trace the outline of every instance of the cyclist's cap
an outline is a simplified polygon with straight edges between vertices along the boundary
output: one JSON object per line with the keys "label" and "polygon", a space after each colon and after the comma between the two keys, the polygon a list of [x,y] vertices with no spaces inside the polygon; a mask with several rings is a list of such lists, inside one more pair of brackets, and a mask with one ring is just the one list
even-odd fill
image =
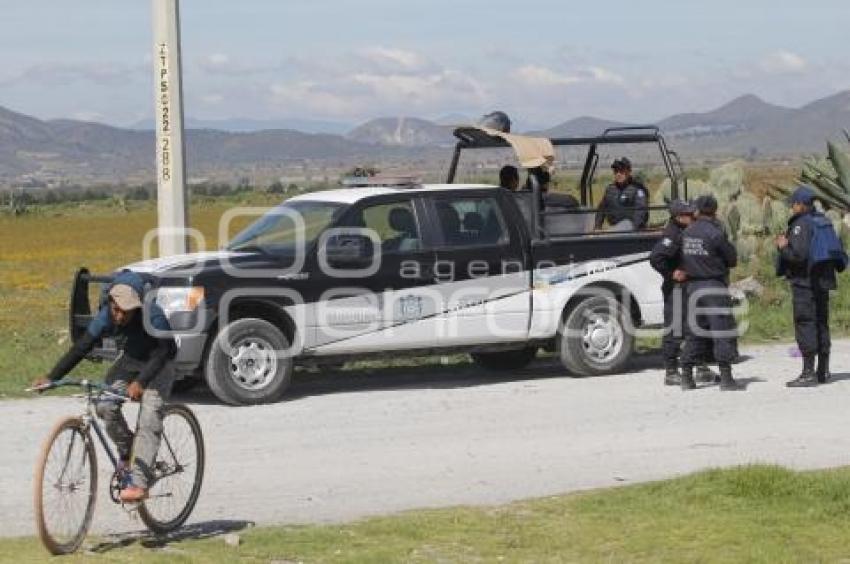
{"label": "cyclist's cap", "polygon": [[109,296],[119,308],[125,311],[128,311],[141,308],[142,304],[139,295],[131,286],[124,284],[117,284],[109,290]]}

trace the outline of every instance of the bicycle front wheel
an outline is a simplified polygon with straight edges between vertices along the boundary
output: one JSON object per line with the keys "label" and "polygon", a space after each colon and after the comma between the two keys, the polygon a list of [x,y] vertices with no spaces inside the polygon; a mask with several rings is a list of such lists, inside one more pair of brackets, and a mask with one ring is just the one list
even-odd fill
{"label": "bicycle front wheel", "polygon": [[39,536],[47,550],[54,555],[69,554],[79,549],[89,529],[93,516],[96,498],[97,479],[96,452],[86,427],[80,418],[66,418],[57,423],[46,440],[35,469],[34,492],[35,517]]}
{"label": "bicycle front wheel", "polygon": [[165,534],[178,528],[187,520],[195,505],[199,495],[204,473],[205,451],[200,425],[191,410],[186,406],[175,404],[166,405],[163,421],[163,433],[153,470],[154,476],[149,488],[148,497],[139,507],[139,515],[147,527],[152,531],[159,534]]}

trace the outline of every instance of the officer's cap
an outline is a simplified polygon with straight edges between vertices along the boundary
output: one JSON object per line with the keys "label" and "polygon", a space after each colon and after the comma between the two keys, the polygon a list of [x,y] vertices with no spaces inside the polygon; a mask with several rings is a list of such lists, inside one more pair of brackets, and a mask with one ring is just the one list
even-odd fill
{"label": "officer's cap", "polygon": [[686,201],[680,199],[676,199],[671,202],[669,207],[671,216],[675,217],[681,215],[690,215],[694,214],[696,210],[694,206],[690,203]]}
{"label": "officer's cap", "polygon": [[815,198],[815,194],[813,190],[807,186],[799,185],[789,197],[788,200],[789,205],[792,204],[799,203],[807,206],[811,206]]}
{"label": "officer's cap", "polygon": [[610,167],[615,171],[630,171],[632,167],[629,159],[625,157],[620,157],[622,158],[615,159]]}
{"label": "officer's cap", "polygon": [[699,213],[704,214],[712,215],[716,213],[718,207],[718,203],[715,197],[710,194],[705,194],[698,197],[695,202],[695,207]]}

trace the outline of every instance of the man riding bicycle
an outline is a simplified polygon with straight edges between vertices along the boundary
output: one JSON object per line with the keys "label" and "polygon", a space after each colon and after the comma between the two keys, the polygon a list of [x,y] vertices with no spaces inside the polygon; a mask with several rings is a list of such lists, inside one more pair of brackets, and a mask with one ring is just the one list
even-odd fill
{"label": "man riding bicycle", "polygon": [[162,309],[154,302],[150,302],[145,310],[143,306],[144,282],[138,274],[130,271],[124,271],[117,275],[108,289],[106,301],[90,322],[84,334],[60,360],[46,378],[39,378],[32,386],[37,387],[64,377],[88,354],[103,336],[112,336],[122,343],[122,353],[107,372],[105,383],[121,394],[125,394],[134,401],[141,401],[138,426],[135,436],[130,430],[121,410],[121,403],[117,401],[101,401],[97,407],[97,413],[104,421],[107,432],[117,447],[122,466],[128,478],[122,485],[120,499],[124,502],[137,502],[145,499],[161,438],[164,403],[170,394],[174,377],[172,362],[176,349],[173,337],[150,334],[170,331],[170,326]]}

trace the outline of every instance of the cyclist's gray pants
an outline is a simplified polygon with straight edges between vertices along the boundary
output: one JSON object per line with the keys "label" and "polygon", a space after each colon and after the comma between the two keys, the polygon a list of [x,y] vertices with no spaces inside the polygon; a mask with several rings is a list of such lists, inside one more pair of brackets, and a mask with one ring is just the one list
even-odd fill
{"label": "cyclist's gray pants", "polygon": [[[163,367],[160,372],[145,388],[141,402],[137,432],[135,438],[129,427],[118,403],[109,401],[100,402],[97,407],[97,413],[104,421],[106,431],[118,449],[119,457],[126,461],[132,458],[132,469],[131,473],[133,484],[146,489],[152,477],[152,469],[161,439],[165,401],[169,398],[173,382],[173,364],[169,361]],[[107,374],[105,383],[121,393],[126,393],[128,385],[141,371],[145,363],[123,355],[112,365]]]}

